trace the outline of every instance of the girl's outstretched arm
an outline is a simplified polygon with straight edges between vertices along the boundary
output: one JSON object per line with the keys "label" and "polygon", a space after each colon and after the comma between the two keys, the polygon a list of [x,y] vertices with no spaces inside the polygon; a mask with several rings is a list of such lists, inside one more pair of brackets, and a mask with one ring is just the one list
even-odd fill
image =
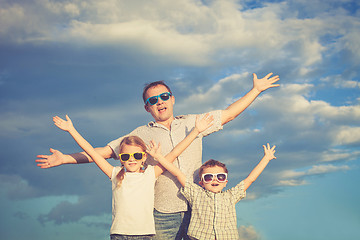
{"label": "girl's outstretched arm", "polygon": [[[173,163],[167,160],[161,153],[161,147],[160,142],[157,146],[154,141],[151,141],[150,145],[148,147],[147,153],[150,155],[161,164],[161,166],[163,167],[176,177],[182,186],[185,186],[186,178],[186,176],[182,173],[180,169],[176,167]],[[155,174],[157,178],[163,171],[161,167],[157,165],[156,167],[155,165]]]}
{"label": "girl's outstretched arm", "polygon": [[158,151],[159,146],[154,149],[155,145],[156,146],[154,142],[150,144],[148,153],[156,160],[159,161],[160,165],[155,166],[155,172],[156,178],[166,170],[168,170],[166,166],[165,167],[159,159],[159,158],[163,158],[167,161],[171,163],[187,148],[200,133],[204,131],[208,128],[213,125],[214,118],[213,116],[209,114],[205,114],[203,118],[199,119],[199,116],[196,117],[196,121],[194,129],[178,144],[177,144],[171,152],[165,156],[161,155],[161,151]]}
{"label": "girl's outstretched arm", "polygon": [[245,191],[247,190],[249,186],[253,183],[262,172],[270,161],[271,160],[277,158],[274,156],[275,152],[275,144],[271,149],[269,143],[267,143],[267,146],[263,145],[264,151],[264,156],[256,167],[255,167],[244,181],[244,187]]}
{"label": "girl's outstretched arm", "polygon": [[62,130],[69,132],[70,134],[78,144],[94,161],[101,170],[110,178],[111,178],[112,174],[113,166],[106,161],[101,155],[97,153],[90,143],[87,142],[77,131],[73,125],[71,120],[67,114],[66,116],[66,120],[63,119],[57,116],[53,117],[54,124],[59,128]]}

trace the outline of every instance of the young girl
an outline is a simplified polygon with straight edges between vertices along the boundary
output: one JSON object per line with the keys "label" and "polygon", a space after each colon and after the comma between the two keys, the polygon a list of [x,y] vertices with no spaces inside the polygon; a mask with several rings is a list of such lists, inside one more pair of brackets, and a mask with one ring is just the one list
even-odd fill
{"label": "young girl", "polygon": [[[125,239],[151,239],[155,232],[155,226],[153,217],[154,195],[154,185],[157,177],[165,171],[159,165],[155,166],[150,166],[143,170],[144,163],[147,157],[147,146],[139,137],[133,136],[125,137],[120,144],[120,152],[119,156],[121,161],[122,167],[114,167],[110,164],[100,155],[93,148],[77,131],[73,125],[71,120],[66,114],[66,121],[57,116],[53,118],[54,124],[61,129],[68,132],[85,152],[90,156],[101,170],[111,179],[113,195],[112,200],[112,224],[110,232],[112,240]],[[197,117],[195,127],[182,142],[181,142],[165,157],[166,161],[173,162],[191,143],[196,138],[198,134],[205,130],[212,125],[213,117],[206,114],[200,121]],[[151,142],[150,151],[154,152],[151,148],[156,147],[154,142]]]}

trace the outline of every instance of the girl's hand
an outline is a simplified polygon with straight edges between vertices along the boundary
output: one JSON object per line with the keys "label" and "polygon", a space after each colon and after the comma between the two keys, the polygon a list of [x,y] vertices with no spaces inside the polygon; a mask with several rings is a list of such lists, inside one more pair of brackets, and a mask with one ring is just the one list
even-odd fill
{"label": "girl's hand", "polygon": [[146,151],[148,154],[154,158],[154,160],[158,161],[158,158],[162,156],[161,151],[161,146],[160,142],[157,146],[154,140],[151,140],[149,145],[147,145],[147,149]]}
{"label": "girl's hand", "polygon": [[214,117],[208,113],[207,114],[206,113],[202,119],[199,119],[199,116],[196,116],[196,120],[195,127],[199,132],[200,133],[204,131],[208,128],[213,125]]}
{"label": "girl's hand", "polygon": [[264,145],[263,144],[264,152],[264,157],[266,157],[269,161],[273,159],[276,159],[275,155],[274,155],[276,151],[275,150],[275,146],[276,148],[275,144],[272,148],[270,148],[270,144],[268,142],[266,146]]}
{"label": "girl's hand", "polygon": [[57,116],[53,117],[54,124],[59,128],[62,130],[70,132],[69,131],[73,129],[74,129],[74,127],[71,120],[68,116],[67,114],[66,116],[66,120],[63,119]]}

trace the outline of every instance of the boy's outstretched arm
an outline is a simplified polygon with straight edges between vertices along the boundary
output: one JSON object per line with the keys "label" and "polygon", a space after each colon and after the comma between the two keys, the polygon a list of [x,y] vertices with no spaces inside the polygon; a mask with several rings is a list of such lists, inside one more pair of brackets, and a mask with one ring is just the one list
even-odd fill
{"label": "boy's outstretched arm", "polygon": [[[178,176],[172,172],[167,168],[172,166],[176,168],[172,163],[193,141],[200,133],[204,131],[211,126],[212,126],[214,118],[211,114],[205,114],[203,118],[199,120],[199,116],[196,117],[196,121],[194,129],[178,144],[174,148],[173,150],[164,157],[161,153],[160,143],[157,147],[153,140],[148,147],[149,148],[147,152],[156,160],[159,161],[160,165],[158,164],[155,168],[155,173],[157,177],[166,170],[170,171],[173,175]],[[183,183],[180,181],[179,179],[180,183]],[[185,185],[185,180],[184,183]]]}
{"label": "boy's outstretched arm", "polygon": [[275,152],[275,144],[271,149],[269,143],[267,143],[267,146],[263,145],[264,151],[264,156],[258,164],[251,172],[248,176],[244,181],[244,190],[246,191],[248,188],[257,178],[262,172],[270,161],[271,160],[277,158],[274,156]]}
{"label": "boy's outstretched arm", "polygon": [[248,107],[256,98],[262,91],[264,91],[269,88],[277,87],[280,85],[278,84],[274,84],[280,79],[278,75],[271,77],[272,73],[267,74],[264,78],[258,79],[256,74],[254,72],[253,74],[253,88],[245,95],[240,99],[233,103],[224,110],[222,111],[222,115],[221,120],[223,125],[234,119]]}
{"label": "boy's outstretched arm", "polygon": [[98,153],[96,151],[77,131],[73,125],[71,119],[66,114],[66,120],[64,120],[56,115],[53,119],[55,125],[62,130],[69,132],[70,134],[78,144],[94,161],[101,170],[102,170],[110,179],[112,174],[113,166],[110,164]]}

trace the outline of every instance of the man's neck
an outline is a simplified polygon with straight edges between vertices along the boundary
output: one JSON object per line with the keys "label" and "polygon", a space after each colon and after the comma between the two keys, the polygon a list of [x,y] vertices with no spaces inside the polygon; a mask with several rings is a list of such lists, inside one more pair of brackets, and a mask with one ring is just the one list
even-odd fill
{"label": "man's neck", "polygon": [[171,118],[165,121],[156,121],[156,123],[163,125],[165,127],[170,130],[171,129],[171,125],[175,118],[173,117],[171,117]]}

